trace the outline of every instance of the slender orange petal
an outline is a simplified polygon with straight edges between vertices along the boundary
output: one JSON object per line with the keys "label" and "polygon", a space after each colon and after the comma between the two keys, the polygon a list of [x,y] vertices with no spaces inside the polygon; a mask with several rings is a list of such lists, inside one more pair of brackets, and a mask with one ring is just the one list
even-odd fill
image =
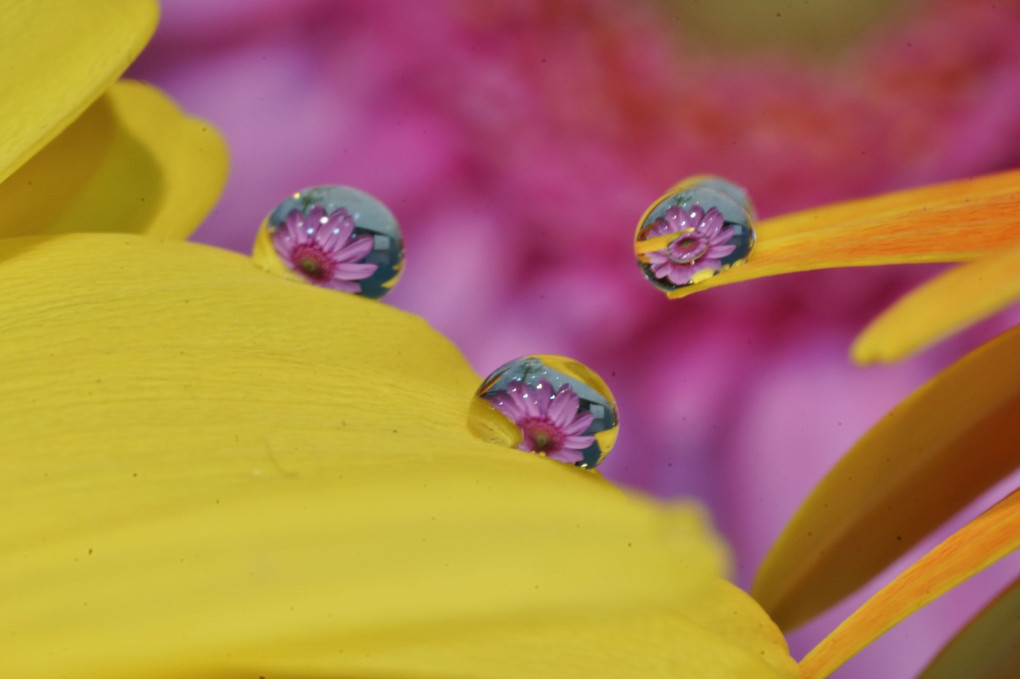
{"label": "slender orange petal", "polygon": [[807,654],[800,664],[802,679],[823,679],[876,638],[925,605],[981,570],[1020,547],[1020,489],[1018,489],[945,540],[874,595]]}
{"label": "slender orange petal", "polygon": [[928,666],[918,679],[1010,679],[1020,678],[1020,578],[1018,578],[968,623]]}
{"label": "slender orange petal", "polygon": [[944,337],[992,315],[1020,299],[1020,245],[1015,245],[991,256],[954,268],[908,294],[874,320],[858,337],[851,350],[853,360],[862,364],[899,361],[923,349]]}
{"label": "slender orange petal", "polygon": [[783,628],[800,624],[857,589],[945,520],[1020,465],[1020,328],[1016,328],[969,354],[918,389],[857,442],[810,495],[776,541],[760,567],[752,592]]}
{"label": "slender orange petal", "polygon": [[668,296],[675,299],[716,286],[762,277],[815,269],[906,263],[966,261],[1020,241],[1020,170],[940,184],[808,210],[763,221],[756,226],[757,242],[748,262],[722,272],[702,282],[670,292]]}
{"label": "slender orange petal", "polygon": [[119,81],[58,137],[0,185],[0,204],[4,205],[4,216],[0,223],[0,237],[62,232],[103,231],[133,232],[181,239],[188,237],[218,199],[226,178],[228,161],[225,144],[209,123],[187,116],[158,89],[134,81]]}
{"label": "slender orange petal", "polygon": [[0,98],[0,182],[5,179],[75,119],[112,84],[138,54],[155,29],[159,5],[151,0],[6,0],[0,4],[0,65],[3,69],[3,92]]}

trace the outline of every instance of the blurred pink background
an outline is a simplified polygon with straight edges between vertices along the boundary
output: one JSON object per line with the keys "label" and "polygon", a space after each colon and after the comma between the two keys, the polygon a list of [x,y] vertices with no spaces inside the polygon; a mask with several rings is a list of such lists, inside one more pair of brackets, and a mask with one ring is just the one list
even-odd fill
{"label": "blurred pink background", "polygon": [[[762,217],[873,193],[1020,166],[1020,5],[966,0],[856,3],[719,0],[708,9],[680,0],[380,1],[376,0],[166,0],[157,37],[128,75],[158,84],[187,109],[217,124],[232,147],[233,172],[222,201],[194,239],[247,253],[261,218],[291,191],[331,182],[359,187],[388,203],[404,229],[408,258],[402,282],[384,302],[419,314],[456,343],[482,375],[511,358],[531,353],[569,354],[597,370],[614,390],[621,412],[621,439],[602,469],[613,480],[665,497],[694,496],[706,503],[737,553],[737,582],[746,586],[769,544],[821,474],[882,414],[941,367],[1009,324],[998,318],[899,367],[859,369],[845,357],[853,336],[884,305],[940,268],[927,266],[816,272],[736,285],[671,303],[642,278],[632,254],[632,232],[645,207],[677,180],[693,174],[716,173],[747,187]],[[1013,559],[913,617],[834,676],[838,677],[911,676],[965,618],[1020,567]],[[790,637],[797,658],[847,613],[850,604]]]}

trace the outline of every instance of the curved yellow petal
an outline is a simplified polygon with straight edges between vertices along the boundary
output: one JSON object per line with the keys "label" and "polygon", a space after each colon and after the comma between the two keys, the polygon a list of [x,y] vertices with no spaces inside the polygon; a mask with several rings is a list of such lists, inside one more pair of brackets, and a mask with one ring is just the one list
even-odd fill
{"label": "curved yellow petal", "polygon": [[919,540],[1020,465],[1020,348],[1020,328],[1015,328],[964,357],[914,392],[858,441],[816,487],[781,534],[762,563],[752,592],[783,628],[803,623],[860,587]]}
{"label": "curved yellow petal", "polygon": [[928,603],[983,569],[1020,547],[1020,488],[941,543],[874,595],[807,654],[800,664],[802,679],[823,679],[876,638]]}
{"label": "curved yellow petal", "polygon": [[[725,607],[730,601],[739,612],[746,595],[729,584],[718,580],[701,591],[700,602],[693,597],[684,604],[692,613],[671,610],[669,605],[636,609],[593,609],[577,606],[570,610],[555,610],[523,618],[480,620],[472,626],[439,623],[426,629],[416,627],[403,633],[392,631],[344,639],[344,653],[354,656],[344,666],[352,677],[477,677],[517,679],[523,676],[552,677],[592,676],[605,677],[750,677],[765,679],[796,676],[796,666],[787,660],[779,639],[765,641],[756,620],[736,615]],[[282,660],[273,648],[262,652],[268,676],[286,678],[332,677],[330,664],[308,660],[300,674],[293,673],[294,659]],[[337,644],[335,639],[322,639],[311,645],[307,655],[321,654],[320,647]],[[740,651],[724,639],[743,636],[749,643]],[[706,609],[728,614],[702,619],[701,615]],[[705,634],[706,629],[718,630],[718,635]]]}
{"label": "curved yellow petal", "polygon": [[1017,578],[966,625],[925,669],[917,679],[958,679],[962,677],[969,679],[1010,679],[1020,676],[1020,578]]}
{"label": "curved yellow petal", "polygon": [[204,121],[189,117],[159,90],[135,81],[119,81],[60,135],[0,185],[0,202],[5,209],[0,225],[0,237],[48,233],[92,231],[132,232],[185,239],[213,207],[226,180],[228,161],[226,147],[216,130]]}
{"label": "curved yellow petal", "polygon": [[907,263],[966,261],[1020,242],[1020,170],[946,183],[811,209],[762,221],[756,227],[756,245],[748,261],[698,283],[667,293],[674,299],[714,287],[762,277],[817,269]]}
{"label": "curved yellow petal", "polygon": [[974,262],[956,267],[913,291],[899,300],[868,325],[852,345],[851,354],[855,361],[862,364],[899,361],[951,334],[994,314],[1020,299],[1020,243]]}
{"label": "curved yellow petal", "polygon": [[5,179],[73,121],[115,81],[142,49],[154,30],[158,15],[158,4],[152,0],[3,0],[0,4],[0,64],[3,68],[3,92],[0,98],[0,182]]}
{"label": "curved yellow petal", "polygon": [[130,235],[71,235],[0,240],[0,289],[5,335],[0,351],[0,451],[6,471],[0,482],[7,520],[0,524],[0,675],[15,677],[339,677],[562,676],[568,664],[576,674],[659,677],[796,677],[781,634],[751,598],[719,579],[727,561],[724,548],[693,506],[667,506],[624,494],[587,471],[478,440],[467,431],[468,408],[480,379],[453,346],[419,319],[376,302],[280,279],[236,254],[205,247]]}

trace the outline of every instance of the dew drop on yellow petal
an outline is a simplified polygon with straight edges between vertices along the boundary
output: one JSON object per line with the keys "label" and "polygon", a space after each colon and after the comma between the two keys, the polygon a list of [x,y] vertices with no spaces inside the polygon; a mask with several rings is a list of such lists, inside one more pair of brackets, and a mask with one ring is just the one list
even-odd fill
{"label": "dew drop on yellow petal", "polygon": [[[619,431],[619,416],[614,396],[601,377],[587,366],[571,358],[555,355],[541,354],[518,358],[501,365],[486,378],[476,392],[468,418],[469,430],[484,440],[512,446],[586,469],[594,469],[604,460],[614,445]],[[508,428],[517,432],[509,437],[505,433]],[[493,423],[502,419],[503,425]]]}
{"label": "dew drop on yellow petal", "polygon": [[691,286],[696,286],[723,271],[746,262],[754,247],[756,211],[746,191],[741,187],[723,178],[709,175],[700,175],[680,181],[651,205],[639,220],[634,239],[634,249],[638,264],[647,281],[667,293]]}
{"label": "dew drop on yellow petal", "polygon": [[755,250],[745,264],[728,269],[693,286],[679,288],[666,293],[673,300],[721,285],[788,273],[821,269],[907,263],[969,261],[1020,241],[1020,221],[1015,218],[1020,209],[1020,169],[1006,172],[950,182],[805,210],[764,220],[757,224]]}
{"label": "dew drop on yellow petal", "polygon": [[353,187],[336,185],[321,185],[296,191],[278,204],[268,213],[257,231],[251,259],[263,269],[292,280],[374,299],[378,299],[389,293],[401,278],[404,267],[404,246],[401,228],[392,212],[377,198]]}

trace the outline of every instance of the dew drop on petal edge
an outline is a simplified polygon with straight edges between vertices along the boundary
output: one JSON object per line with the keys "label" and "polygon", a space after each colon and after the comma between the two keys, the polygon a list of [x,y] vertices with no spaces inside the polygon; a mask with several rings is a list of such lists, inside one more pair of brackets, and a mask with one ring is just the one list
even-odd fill
{"label": "dew drop on petal edge", "polygon": [[379,299],[393,288],[403,271],[404,251],[401,230],[395,218],[382,202],[359,190],[347,186],[323,185],[302,190],[291,195],[270,212],[261,225],[253,250],[253,260],[267,270],[313,285]]}
{"label": "dew drop on petal edge", "polygon": [[698,176],[680,182],[650,207],[641,218],[635,234],[635,253],[640,267],[647,280],[660,289],[670,291],[697,283],[711,277],[728,268],[746,262],[755,243],[754,224],[756,212],[744,189],[727,180],[712,176]]}
{"label": "dew drop on petal edge", "polygon": [[614,445],[618,430],[618,414],[613,396],[604,381],[586,366],[572,359],[554,355],[533,355],[514,360],[500,367],[484,380],[472,402],[468,425],[474,434],[485,440],[528,451],[583,468],[593,468],[599,465]]}

